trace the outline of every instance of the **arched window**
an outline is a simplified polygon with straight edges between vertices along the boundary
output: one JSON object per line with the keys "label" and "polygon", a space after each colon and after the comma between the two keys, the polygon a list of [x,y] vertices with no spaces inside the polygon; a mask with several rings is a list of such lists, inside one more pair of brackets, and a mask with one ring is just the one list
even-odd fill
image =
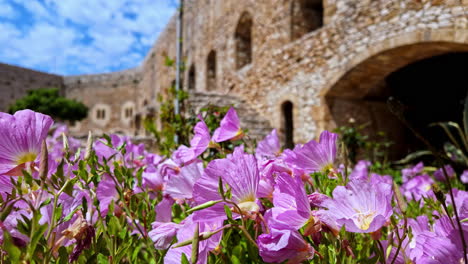
{"label": "arched window", "polygon": [[215,90],[216,88],[216,72],[217,68],[216,61],[216,51],[212,50],[208,55],[207,60],[207,69],[206,76],[207,80],[206,85],[207,85],[206,90],[208,91]]}
{"label": "arched window", "polygon": [[106,117],[106,113],[105,109],[97,109],[96,112],[96,119],[99,120],[104,120]]}
{"label": "arched window", "polygon": [[195,70],[195,66],[192,64],[189,70],[188,75],[188,90],[195,90],[196,79]]}
{"label": "arched window", "polygon": [[289,101],[287,101],[282,104],[281,109],[282,107],[282,120],[283,124],[282,125],[282,129],[284,137],[284,147],[290,149],[294,148],[293,132],[294,128],[293,115],[293,103]]}
{"label": "arched window", "polygon": [[323,5],[322,0],[293,0],[291,7],[291,39],[294,40],[299,38],[303,36],[303,35],[319,28],[323,25]]}
{"label": "arched window", "polygon": [[235,33],[236,62],[236,68],[239,69],[252,62],[252,29],[253,23],[251,15],[247,12],[244,12],[241,16],[237,25]]}

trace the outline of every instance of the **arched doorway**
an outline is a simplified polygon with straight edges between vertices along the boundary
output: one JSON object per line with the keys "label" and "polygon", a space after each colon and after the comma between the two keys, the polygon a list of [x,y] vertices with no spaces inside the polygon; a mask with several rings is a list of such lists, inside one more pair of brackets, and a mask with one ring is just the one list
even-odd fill
{"label": "arched doorway", "polygon": [[206,74],[206,89],[207,91],[211,91],[216,90],[216,71],[217,67],[216,58],[216,52],[217,51],[211,50],[207,57]]}
{"label": "arched doorway", "polygon": [[425,147],[403,123],[388,109],[386,101],[390,96],[395,98],[402,103],[401,109],[404,113],[404,118],[418,131],[433,144],[439,147],[448,139],[440,128],[428,127],[433,122],[451,121],[461,122],[464,99],[468,91],[468,76],[466,72],[468,65],[468,45],[457,44],[442,42],[433,43],[422,43],[402,46],[379,53],[359,63],[340,78],[327,93],[326,100],[333,118],[337,126],[347,125],[350,118],[354,119],[356,125],[369,124],[363,131],[375,139],[380,131],[385,132],[390,140],[396,143],[390,148],[391,159],[400,158],[414,151]]}
{"label": "arched doorway", "polygon": [[323,25],[323,0],[295,0],[291,2],[291,9],[290,13],[291,17],[291,40],[295,40],[302,37],[302,36],[319,28]]}
{"label": "arched doorway", "polygon": [[235,49],[236,69],[240,69],[252,62],[252,33],[253,21],[251,16],[248,12],[244,12],[240,17],[239,21],[237,25],[234,38],[235,42]]}
{"label": "arched doorway", "polygon": [[282,103],[281,107],[282,113],[282,126],[281,130],[283,137],[283,144],[284,148],[291,149],[295,148],[294,147],[294,137],[293,139],[294,131],[293,109],[294,108],[293,103],[289,101],[285,101],[287,102]]}

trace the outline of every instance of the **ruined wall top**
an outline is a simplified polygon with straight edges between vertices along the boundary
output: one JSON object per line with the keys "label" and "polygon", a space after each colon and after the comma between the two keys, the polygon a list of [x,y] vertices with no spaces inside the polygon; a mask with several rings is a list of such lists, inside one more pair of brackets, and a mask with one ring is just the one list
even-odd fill
{"label": "ruined wall top", "polygon": [[141,77],[141,67],[133,68],[121,71],[109,73],[99,74],[91,74],[68,76],[63,76],[65,86],[80,84],[96,84],[113,83],[117,83],[138,82]]}

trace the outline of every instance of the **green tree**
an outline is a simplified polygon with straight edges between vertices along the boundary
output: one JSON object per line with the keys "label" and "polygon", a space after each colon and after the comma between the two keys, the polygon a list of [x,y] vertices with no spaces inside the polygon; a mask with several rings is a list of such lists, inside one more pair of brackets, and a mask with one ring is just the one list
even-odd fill
{"label": "green tree", "polygon": [[35,90],[30,90],[26,96],[17,100],[14,104],[10,106],[9,110],[10,114],[23,109],[30,109],[50,116],[58,120],[75,122],[73,121],[79,121],[87,117],[88,108],[83,103],[60,96],[58,88],[42,88]]}

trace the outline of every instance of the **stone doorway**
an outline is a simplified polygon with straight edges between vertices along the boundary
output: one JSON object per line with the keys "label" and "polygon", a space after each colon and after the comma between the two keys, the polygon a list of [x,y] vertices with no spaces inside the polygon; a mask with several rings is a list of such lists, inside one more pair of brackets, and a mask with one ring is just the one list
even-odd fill
{"label": "stone doorway", "polygon": [[333,118],[337,126],[349,125],[348,121],[353,117],[356,125],[368,123],[363,132],[375,139],[379,131],[385,132],[389,140],[395,143],[390,150],[390,159],[396,159],[401,158],[414,151],[425,148],[424,144],[414,136],[412,132],[388,109],[386,101],[391,96],[402,102],[406,120],[433,144],[439,147],[448,140],[442,129],[434,127],[429,128],[430,123],[446,121],[454,121],[461,124],[462,118],[463,103],[468,91],[468,46],[464,45],[445,43],[424,43],[404,46],[380,53],[360,63],[344,75],[330,90],[325,97]]}

